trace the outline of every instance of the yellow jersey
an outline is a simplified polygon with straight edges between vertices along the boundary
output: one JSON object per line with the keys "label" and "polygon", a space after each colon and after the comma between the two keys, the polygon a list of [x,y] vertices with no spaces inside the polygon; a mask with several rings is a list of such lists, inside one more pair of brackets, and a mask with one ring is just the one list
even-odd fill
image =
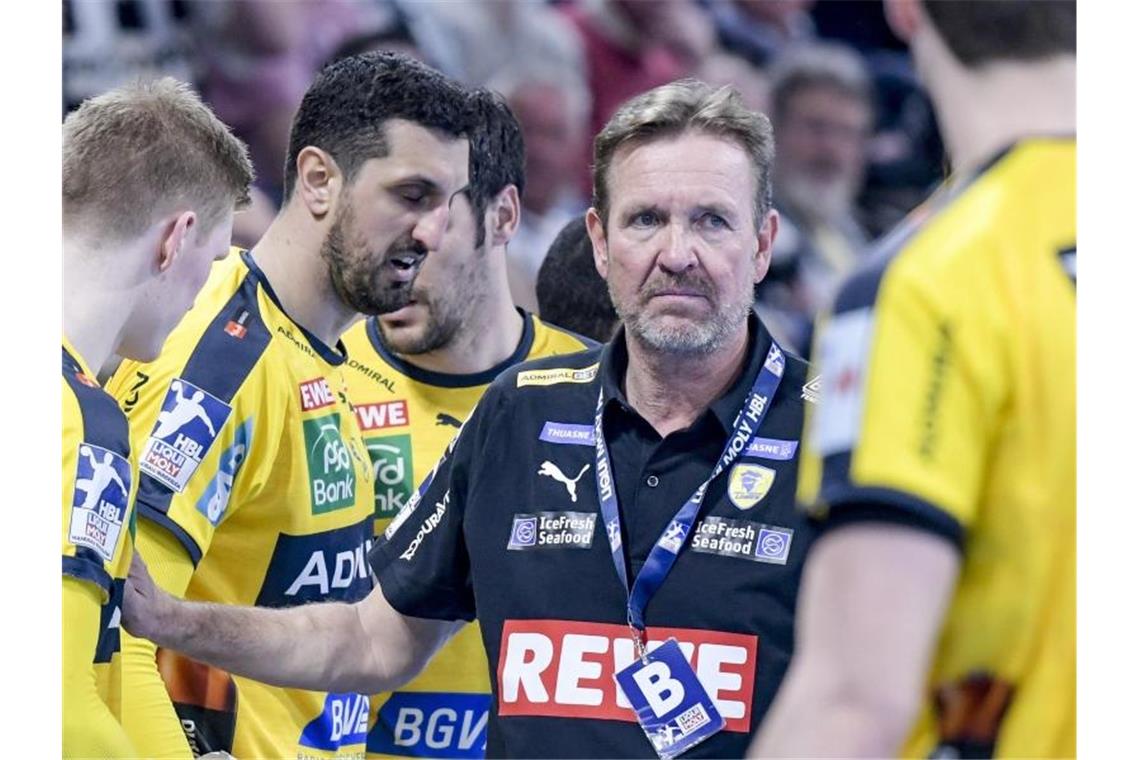
{"label": "yellow jersey", "polygon": [[846,283],[821,334],[822,399],[809,426],[811,449],[822,458],[822,470],[804,467],[801,494],[816,505],[828,528],[860,520],[889,521],[937,533],[961,549],[961,573],[941,631],[929,678],[927,701],[903,753],[908,756],[1070,757],[1075,755],[1075,508],[1075,328],[1076,308],[1075,139],[1032,137],[1009,148],[967,182],[953,183],[887,238],[869,266]]}
{"label": "yellow jersey", "polygon": [[[79,756],[110,751],[108,735],[125,742],[121,727],[110,724],[121,719],[120,605],[133,550],[135,488],[138,480],[131,454],[127,422],[114,400],[100,387],[80,354],[64,339],[62,350],[62,575],[96,586],[101,603],[97,630],[85,631],[82,640],[95,646],[77,654],[82,662],[73,662],[65,648],[65,667],[84,666],[83,672],[64,672],[65,693],[73,678],[89,689],[91,679],[100,704],[88,699],[80,703],[88,715],[65,715],[65,724],[90,727],[81,737],[65,731],[64,755]],[[65,602],[63,612],[65,647],[74,625],[95,625],[94,606],[89,617]]]}
{"label": "yellow jersey", "polygon": [[[416,488],[427,476],[491,382],[516,363],[548,356],[574,353],[596,345],[593,341],[544,323],[534,315],[520,311],[524,320],[523,334],[515,353],[488,371],[471,374],[446,374],[422,369],[391,353],[383,343],[375,317],[356,324],[343,337],[349,356],[346,373],[348,388],[372,463],[375,489],[375,535],[379,537]],[[484,757],[490,694],[488,666],[477,623],[468,624],[435,655],[423,673],[399,691],[373,697],[367,748],[369,756],[473,758]]]}
{"label": "yellow jersey", "polygon": [[[367,595],[372,585],[366,557],[371,541],[373,495],[370,464],[345,389],[343,345],[334,351],[289,318],[249,252],[235,251],[215,266],[195,305],[165,343],[161,356],[152,363],[124,362],[107,386],[127,412],[140,469],[138,509],[145,522],[168,530],[183,546],[195,566],[184,596],[190,600],[281,608],[318,601],[356,601]],[[210,668],[160,649],[158,666],[192,746],[200,751],[224,749],[239,757],[362,757],[368,711],[368,696],[276,688]]]}

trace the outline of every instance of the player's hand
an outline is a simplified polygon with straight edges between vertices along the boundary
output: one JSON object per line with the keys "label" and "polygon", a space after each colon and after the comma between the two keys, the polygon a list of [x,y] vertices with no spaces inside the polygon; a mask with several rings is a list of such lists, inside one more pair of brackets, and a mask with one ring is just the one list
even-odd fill
{"label": "player's hand", "polygon": [[155,585],[144,562],[136,551],[133,556],[125,587],[121,622],[123,627],[134,636],[151,639],[155,638],[161,628],[161,624],[166,617],[166,611],[173,600],[168,594]]}

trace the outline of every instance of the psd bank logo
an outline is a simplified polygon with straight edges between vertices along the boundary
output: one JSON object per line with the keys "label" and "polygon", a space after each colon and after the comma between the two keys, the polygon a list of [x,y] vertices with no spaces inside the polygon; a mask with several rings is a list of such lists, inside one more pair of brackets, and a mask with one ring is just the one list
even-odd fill
{"label": "psd bank logo", "polygon": [[339,413],[334,413],[302,421],[309,473],[312,514],[321,514],[351,506],[355,501],[355,471],[349,450],[341,434]]}
{"label": "psd bank logo", "polygon": [[371,462],[375,487],[375,517],[379,519],[393,518],[403,507],[413,492],[413,470],[411,436],[407,434],[367,438],[365,442]]}
{"label": "psd bank logo", "polygon": [[95,551],[108,563],[112,560],[127,513],[131,479],[130,465],[126,459],[116,453],[92,444],[79,444],[77,468],[68,537],[72,544],[89,548]]}
{"label": "psd bank logo", "polygon": [[139,465],[140,470],[176,492],[182,492],[207,453],[231,412],[230,406],[184,379],[176,378],[170,384],[155,425],[144,447]]}

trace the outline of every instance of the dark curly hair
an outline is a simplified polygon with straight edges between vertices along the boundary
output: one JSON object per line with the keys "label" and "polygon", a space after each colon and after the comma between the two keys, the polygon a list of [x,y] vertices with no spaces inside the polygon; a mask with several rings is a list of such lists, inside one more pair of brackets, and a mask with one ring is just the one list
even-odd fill
{"label": "dark curly hair", "polygon": [[508,185],[515,185],[521,197],[525,182],[525,150],[520,124],[500,94],[482,88],[472,92],[472,101],[476,120],[470,136],[471,145],[469,167],[470,182],[467,191],[476,222],[475,246],[479,247],[484,243],[485,232],[482,220],[487,207],[492,199]]}
{"label": "dark curly hair", "polygon": [[291,195],[296,181],[296,162],[300,151],[307,146],[319,147],[331,154],[349,182],[367,159],[385,157],[388,149],[384,127],[389,119],[403,119],[457,138],[470,135],[474,116],[469,95],[455,82],[420,62],[404,55],[388,52],[369,52],[336,61],[322,70],[304,96],[292,125],[285,171],[284,192],[287,200]]}

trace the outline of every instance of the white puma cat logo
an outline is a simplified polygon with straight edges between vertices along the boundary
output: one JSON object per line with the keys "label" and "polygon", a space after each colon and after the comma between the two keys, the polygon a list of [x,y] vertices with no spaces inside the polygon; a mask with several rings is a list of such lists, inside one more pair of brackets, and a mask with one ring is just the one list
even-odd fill
{"label": "white puma cat logo", "polygon": [[584,465],[578,474],[574,479],[570,479],[562,472],[558,466],[548,460],[544,460],[537,474],[548,476],[555,480],[564,484],[571,498],[572,502],[576,503],[577,499],[576,488],[578,481],[590,466],[588,463]]}

